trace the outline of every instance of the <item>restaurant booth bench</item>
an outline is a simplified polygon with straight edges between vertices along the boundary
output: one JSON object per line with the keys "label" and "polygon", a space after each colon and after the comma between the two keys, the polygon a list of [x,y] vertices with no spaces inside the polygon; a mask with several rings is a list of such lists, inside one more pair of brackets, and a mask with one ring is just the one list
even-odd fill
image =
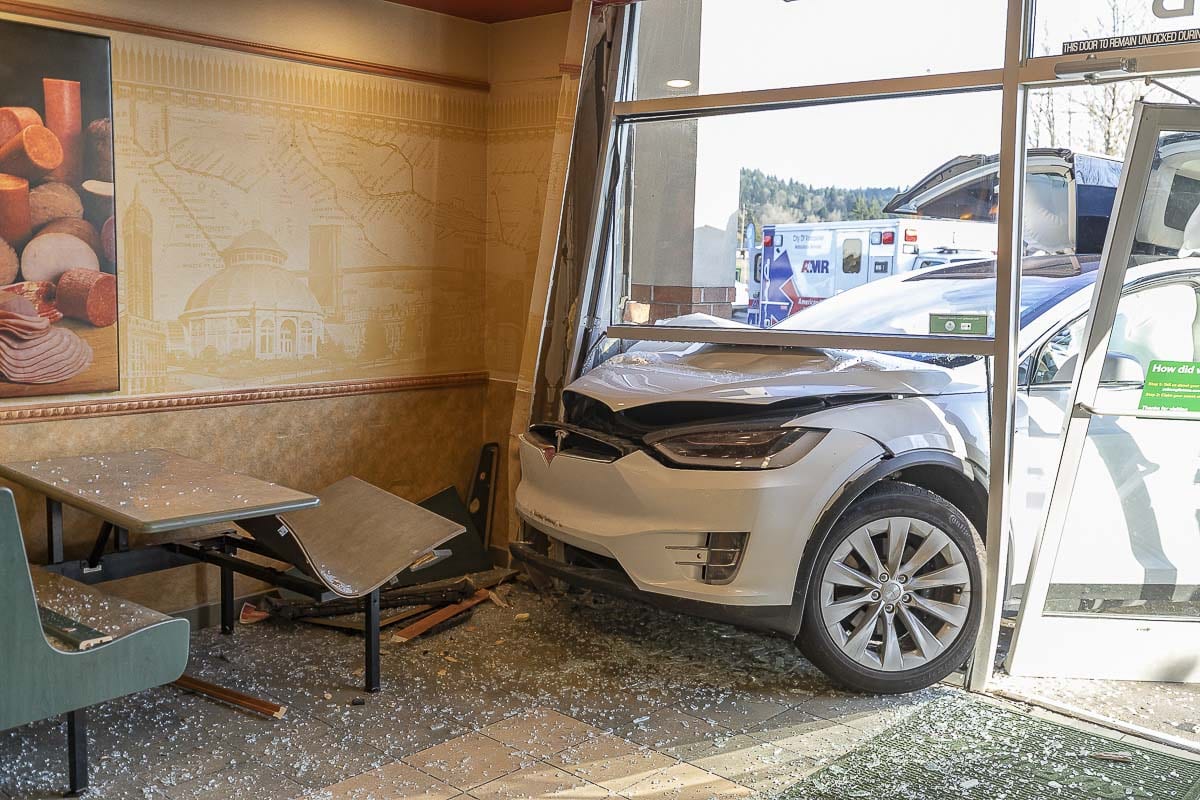
{"label": "restaurant booth bench", "polygon": [[63,714],[67,715],[69,784],[71,794],[81,793],[88,785],[85,713],[87,707],[174,681],[183,673],[188,659],[189,623],[145,608],[28,564],[13,494],[8,488],[0,488],[0,731]]}

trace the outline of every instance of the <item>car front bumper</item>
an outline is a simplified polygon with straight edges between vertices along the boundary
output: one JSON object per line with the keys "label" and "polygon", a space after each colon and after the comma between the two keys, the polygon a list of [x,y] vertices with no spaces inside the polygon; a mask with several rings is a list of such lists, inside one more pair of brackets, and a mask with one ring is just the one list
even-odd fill
{"label": "car front bumper", "polygon": [[[526,524],[554,539],[592,553],[615,559],[638,590],[689,600],[735,606],[790,606],[800,561],[809,536],[824,510],[851,479],[884,456],[883,448],[871,438],[853,432],[834,430],[797,463],[780,469],[745,471],[670,468],[640,450],[610,463],[561,454],[547,461],[540,447],[523,437],[520,448],[522,479],[516,494],[516,512]],[[701,564],[688,559],[705,544],[709,533],[749,533],[738,571],[729,583],[713,584],[703,582]]]}

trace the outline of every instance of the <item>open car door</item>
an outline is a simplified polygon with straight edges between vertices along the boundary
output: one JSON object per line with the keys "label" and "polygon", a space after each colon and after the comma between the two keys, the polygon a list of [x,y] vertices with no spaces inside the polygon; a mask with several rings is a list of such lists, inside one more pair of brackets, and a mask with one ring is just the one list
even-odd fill
{"label": "open car door", "polygon": [[[1028,150],[1024,229],[1026,255],[1071,253],[1096,254],[1101,252],[1121,171],[1121,162],[1110,158],[1074,153],[1068,149],[1037,148]],[[999,156],[965,155],[952,159],[931,172],[907,190],[896,195],[883,209],[887,215],[911,218],[936,218],[995,222],[998,198]]]}

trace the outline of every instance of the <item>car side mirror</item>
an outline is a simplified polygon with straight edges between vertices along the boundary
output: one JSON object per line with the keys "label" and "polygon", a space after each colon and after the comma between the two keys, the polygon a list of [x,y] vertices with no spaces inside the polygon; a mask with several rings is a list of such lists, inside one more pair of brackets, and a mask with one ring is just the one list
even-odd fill
{"label": "car side mirror", "polygon": [[1145,373],[1139,360],[1131,355],[1115,352],[1111,352],[1106,355],[1102,369],[1101,383],[1118,383],[1145,384]]}
{"label": "car side mirror", "polygon": [[[1117,352],[1110,352],[1106,355],[1102,369],[1101,383],[1145,384],[1145,374],[1140,362],[1133,356]],[[1073,355],[1063,363],[1053,379],[1054,383],[1068,383],[1073,381],[1078,364],[1078,355]]]}

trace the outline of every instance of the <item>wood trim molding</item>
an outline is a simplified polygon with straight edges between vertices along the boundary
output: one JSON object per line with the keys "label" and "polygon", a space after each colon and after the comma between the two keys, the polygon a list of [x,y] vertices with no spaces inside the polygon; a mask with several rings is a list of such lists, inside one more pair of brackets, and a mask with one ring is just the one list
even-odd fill
{"label": "wood trim molding", "polygon": [[489,378],[488,372],[463,372],[372,380],[354,380],[302,385],[287,385],[240,390],[131,397],[115,397],[102,400],[0,407],[0,424],[11,424],[123,415],[141,413],[210,408],[289,401],[308,400],[486,384]]}
{"label": "wood trim molding", "polygon": [[454,75],[430,72],[267,44],[139,22],[127,19],[66,9],[20,0],[0,0],[0,12],[39,19],[110,30],[232,50],[252,54],[406,80],[485,92],[490,90],[489,82]]}

